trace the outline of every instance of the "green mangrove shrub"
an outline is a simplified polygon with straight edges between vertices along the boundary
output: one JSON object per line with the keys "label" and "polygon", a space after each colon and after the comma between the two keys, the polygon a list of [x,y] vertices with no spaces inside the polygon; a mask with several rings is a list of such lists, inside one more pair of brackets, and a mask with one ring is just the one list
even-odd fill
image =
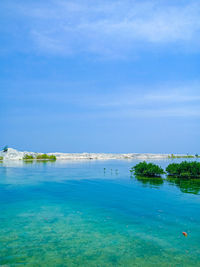
{"label": "green mangrove shrub", "polygon": [[23,160],[33,160],[34,159],[33,155],[31,155],[25,154],[23,158]]}
{"label": "green mangrove shrub", "polygon": [[156,177],[160,177],[161,175],[165,173],[163,169],[159,166],[155,164],[151,163],[146,163],[148,162],[144,161],[137,164],[131,168],[130,172],[133,173],[138,176]]}
{"label": "green mangrove shrub", "polygon": [[179,178],[191,178],[195,179],[200,178],[200,162],[195,162],[197,161],[191,162],[184,161],[180,163],[173,163],[168,165],[166,169],[166,173],[167,172],[169,176],[171,176]]}
{"label": "green mangrove shrub", "polygon": [[56,156],[52,155],[42,154],[40,154],[36,156],[36,159],[39,160],[48,160],[55,161],[56,160]]}

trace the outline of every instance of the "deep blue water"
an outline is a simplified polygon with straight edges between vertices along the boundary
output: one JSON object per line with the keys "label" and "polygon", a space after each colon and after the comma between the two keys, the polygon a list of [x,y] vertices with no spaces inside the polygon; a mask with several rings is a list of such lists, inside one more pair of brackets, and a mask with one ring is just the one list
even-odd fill
{"label": "deep blue water", "polygon": [[[181,183],[175,180],[161,179],[138,179],[134,177],[130,177],[129,170],[138,161],[117,161],[96,161],[41,163],[30,163],[16,162],[8,164],[1,162],[0,169],[0,265],[11,266],[141,266],[200,266],[200,181],[185,181]],[[166,160],[155,162],[164,167],[170,162]],[[187,238],[182,235],[183,230],[189,234]]]}

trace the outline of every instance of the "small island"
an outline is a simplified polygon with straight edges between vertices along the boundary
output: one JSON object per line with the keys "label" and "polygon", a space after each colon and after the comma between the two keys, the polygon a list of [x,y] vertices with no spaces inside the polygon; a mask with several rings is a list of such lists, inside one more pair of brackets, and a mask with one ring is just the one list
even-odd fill
{"label": "small island", "polygon": [[173,177],[181,179],[200,179],[200,162],[195,162],[197,161],[190,162],[184,161],[180,163],[173,163],[168,165],[166,169],[166,173],[167,172],[169,177]]}
{"label": "small island", "polygon": [[151,163],[146,163],[148,162],[145,161],[141,162],[132,167],[130,171],[131,173],[135,172],[133,173],[137,176],[150,177],[159,177],[163,174],[165,173],[163,169],[159,166],[155,164]]}
{"label": "small island", "polygon": [[166,172],[159,166],[155,164],[151,163],[146,163],[148,162],[144,161],[137,164],[130,169],[131,174],[134,173],[134,175],[144,177],[150,177],[148,178],[157,177],[161,177],[162,174],[167,174],[168,178],[189,179],[200,179],[200,162],[194,161],[192,162],[184,161],[180,163],[173,163],[169,164],[166,168]]}

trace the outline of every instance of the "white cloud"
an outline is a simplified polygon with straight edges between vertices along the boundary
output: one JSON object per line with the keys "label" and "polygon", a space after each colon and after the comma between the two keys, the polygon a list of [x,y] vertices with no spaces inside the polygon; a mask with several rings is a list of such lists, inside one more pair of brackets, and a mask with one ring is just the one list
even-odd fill
{"label": "white cloud", "polygon": [[179,4],[170,4],[171,0],[164,3],[160,1],[131,1],[127,0],[111,1],[79,1],[55,0],[47,2],[35,2],[31,5],[25,2],[23,5],[13,7],[20,16],[23,17],[30,35],[37,48],[44,52],[67,54],[90,53],[112,57],[123,57],[132,54],[136,54],[141,50],[156,46],[162,47],[169,46],[177,48],[189,47],[190,50],[196,49],[200,50],[200,39],[199,35],[200,29],[200,6],[198,0],[188,1],[190,2],[179,1]]}

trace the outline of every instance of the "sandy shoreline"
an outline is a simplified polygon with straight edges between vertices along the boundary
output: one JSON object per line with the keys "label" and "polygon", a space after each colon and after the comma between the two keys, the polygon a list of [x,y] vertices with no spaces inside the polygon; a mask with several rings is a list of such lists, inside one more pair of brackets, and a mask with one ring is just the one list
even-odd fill
{"label": "sandy shoreline", "polygon": [[[116,153],[62,153],[56,152],[54,153],[46,153],[49,155],[55,155],[57,160],[101,160],[122,159],[166,159],[172,154],[162,154],[142,153],[128,153],[124,154]],[[7,152],[0,152],[0,156],[2,156],[4,161],[5,160],[22,160],[23,158],[26,154],[31,155],[35,157],[42,153],[24,151],[20,151],[10,148],[9,147]]]}

